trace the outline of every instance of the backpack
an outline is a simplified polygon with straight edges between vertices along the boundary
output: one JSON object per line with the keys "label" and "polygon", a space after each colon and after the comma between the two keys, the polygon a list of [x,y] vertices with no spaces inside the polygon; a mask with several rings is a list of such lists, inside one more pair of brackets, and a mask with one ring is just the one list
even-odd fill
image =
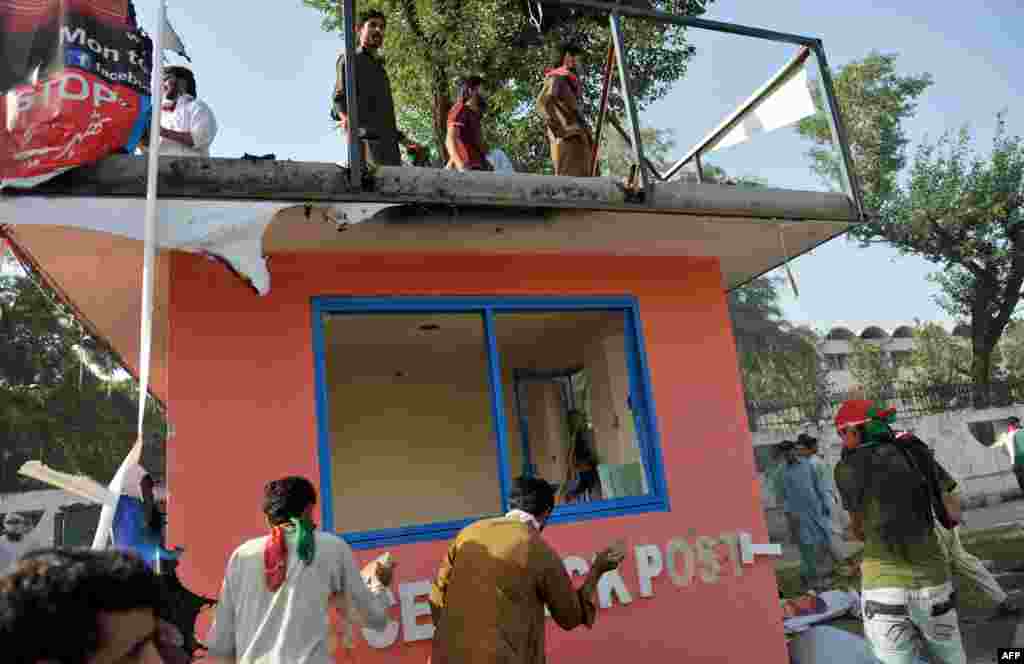
{"label": "backpack", "polygon": [[927,484],[934,517],[943,527],[950,530],[959,525],[959,521],[952,518],[947,509],[943,497],[944,492],[940,483],[936,464],[932,450],[926,443],[912,434],[905,433],[891,441],[903,454],[911,468],[924,477]]}

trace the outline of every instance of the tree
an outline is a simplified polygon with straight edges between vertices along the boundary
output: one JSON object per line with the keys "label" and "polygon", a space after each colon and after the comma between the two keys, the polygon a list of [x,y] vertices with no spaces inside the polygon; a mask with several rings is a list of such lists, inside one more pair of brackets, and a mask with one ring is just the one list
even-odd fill
{"label": "tree", "polygon": [[[599,155],[602,174],[610,176],[628,178],[633,161],[632,146],[609,124],[604,128]],[[642,128],[640,134],[644,155],[659,171],[664,172],[676,146],[675,133],[673,129]]]}
{"label": "tree", "polygon": [[[431,117],[431,141],[417,133],[416,138],[444,156],[444,138],[454,79],[474,73],[485,78],[490,109],[484,123],[486,144],[503,148],[520,168],[536,173],[551,169],[542,123],[533,108],[546,68],[552,67],[552,48],[561,41],[572,40],[587,52],[582,77],[587,111],[594,117],[603,75],[604,56],[611,40],[607,16],[599,11],[544,1],[538,29],[531,21],[531,10],[536,16],[538,6],[530,0],[369,0],[363,7],[381,9],[388,18],[385,47],[386,64],[394,89],[397,107],[403,109],[402,120]],[[629,52],[634,95],[639,109],[667,94],[673,83],[681,79],[697,49],[687,43],[683,27],[627,18],[623,20],[623,33]],[[626,5],[635,4],[672,13],[697,16],[704,13],[711,0],[629,0]],[[337,31],[341,26],[338,3],[333,0],[303,0],[305,5],[322,13],[324,30]],[[610,95],[611,107],[620,111],[623,107],[620,94]]]}
{"label": "tree", "polygon": [[883,238],[893,244],[902,253],[919,255],[943,268],[928,277],[941,288],[936,302],[952,316],[971,321],[971,374],[976,408],[989,404],[989,387],[996,370],[992,354],[1020,301],[1024,279],[1024,147],[1019,136],[1008,136],[1004,114],[999,114],[991,154],[984,160],[971,149],[972,136],[966,126],[955,136],[946,133],[937,143],[920,145],[906,185],[899,188],[879,218],[861,226],[861,232]]}
{"label": "tree", "polygon": [[[846,64],[834,78],[835,95],[844,124],[854,164],[860,180],[866,206],[870,210],[880,210],[885,201],[895,193],[898,175],[905,165],[908,140],[902,126],[903,121],[913,116],[916,110],[916,101],[932,83],[932,75],[902,76],[896,72],[896,55],[871,52],[866,58]],[[815,143],[808,153],[812,163],[812,170],[827,182],[837,185],[841,182],[840,160],[833,142],[826,106],[819,90],[815,87],[816,105],[820,109],[818,113],[801,121],[797,130],[800,135]]]}
{"label": "tree", "polygon": [[1019,321],[1011,321],[1006,328],[1000,345],[1004,361],[1005,370],[1010,381],[1019,381],[1024,379],[1024,324]]}
{"label": "tree", "polygon": [[914,332],[914,347],[910,356],[911,383],[921,387],[961,384],[970,381],[970,347],[951,335],[939,324],[918,322]]}
{"label": "tree", "polygon": [[863,390],[865,398],[883,400],[894,390],[898,378],[896,370],[883,348],[878,344],[856,339],[851,339],[852,352],[849,359],[849,368],[851,375]]}
{"label": "tree", "polygon": [[782,280],[770,277],[761,277],[744,286],[730,291],[728,303],[746,401],[757,405],[761,412],[781,411],[796,405],[803,419],[819,420],[824,412],[831,389],[826,369],[820,355],[817,335],[811,330],[794,326],[783,317],[777,287]]}
{"label": "tree", "polygon": [[[16,470],[28,459],[37,459],[66,471],[88,475],[102,482],[108,481],[134,442],[137,387],[133,380],[112,381],[99,377],[117,373],[111,369],[118,366],[116,357],[104,343],[92,338],[73,316],[73,312],[57,300],[53,292],[14,265],[8,256],[0,281],[0,450],[0,493],[38,486],[34,481],[19,477]],[[151,401],[147,418],[147,438],[155,443],[162,442],[167,427],[162,414]]]}

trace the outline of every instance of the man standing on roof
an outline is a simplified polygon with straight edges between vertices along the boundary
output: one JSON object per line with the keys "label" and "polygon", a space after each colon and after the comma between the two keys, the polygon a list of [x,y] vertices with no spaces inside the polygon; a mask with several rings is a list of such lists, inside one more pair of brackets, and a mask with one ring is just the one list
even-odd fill
{"label": "man standing on roof", "polygon": [[1024,491],[1024,430],[1021,426],[1021,420],[1016,416],[1008,418],[1008,430],[992,447],[1005,447],[1010,458],[1011,466],[1021,490]]}
{"label": "man standing on roof", "polygon": [[545,121],[555,175],[579,177],[590,177],[592,173],[593,141],[590,130],[583,116],[582,103],[582,85],[578,76],[581,61],[582,49],[569,43],[560,47],[553,69],[546,70],[543,88],[537,102],[537,110]]}
{"label": "man standing on roof", "polygon": [[188,68],[179,66],[169,66],[164,68],[162,89],[163,95],[160,136],[160,154],[174,156],[209,157],[211,144],[216,136],[218,128],[215,117],[207,104],[198,98],[195,76]]}
{"label": "man standing on roof", "polygon": [[452,166],[458,171],[473,170],[481,170],[494,171],[493,167],[485,158],[486,150],[483,144],[481,118],[486,104],[481,91],[483,80],[480,76],[471,76],[459,82],[459,92],[457,101],[448,114],[446,148],[450,157]]}
{"label": "man standing on roof", "polygon": [[940,664],[965,664],[966,658],[959,628],[955,597],[946,560],[934,528],[937,513],[934,501],[940,499],[950,515],[959,518],[959,504],[953,492],[957,484],[930,454],[915,454],[907,442],[898,441],[891,427],[895,414],[894,409],[884,409],[867,400],[844,401],[835,418],[836,429],[844,445],[844,454],[835,471],[835,480],[845,508],[850,512],[852,536],[865,542],[861,567],[864,632],[877,658],[884,664],[908,664],[918,655]]}
{"label": "man standing on roof", "polygon": [[[397,128],[396,114],[390,81],[382,58],[376,54],[383,45],[386,26],[386,17],[380,10],[370,9],[363,12],[359,17],[357,26],[358,44],[354,54],[354,63],[357,97],[358,128],[353,128],[353,134],[361,142],[366,163],[379,166],[401,166],[399,143],[405,143],[405,137]],[[343,131],[349,131],[345,69],[345,56],[343,52],[336,62],[336,83],[334,89],[331,117],[338,122]]]}

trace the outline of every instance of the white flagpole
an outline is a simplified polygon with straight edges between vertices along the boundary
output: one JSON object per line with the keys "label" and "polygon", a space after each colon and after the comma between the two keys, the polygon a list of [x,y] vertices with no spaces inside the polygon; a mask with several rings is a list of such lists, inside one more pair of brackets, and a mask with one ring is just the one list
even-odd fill
{"label": "white flagpole", "polygon": [[[157,203],[157,184],[159,161],[160,122],[162,109],[163,29],[166,19],[166,0],[158,0],[157,28],[154,32],[150,96],[152,104],[151,111],[147,179],[147,195],[144,222],[144,243],[139,362],[139,404],[137,426],[137,440],[117,471],[109,486],[110,491],[116,496],[122,495],[124,478],[127,468],[140,462],[143,443],[143,426],[148,394],[152,339],[152,321],[155,260],[158,216]],[[104,504],[92,545],[92,549],[105,549],[110,539],[116,505]]]}

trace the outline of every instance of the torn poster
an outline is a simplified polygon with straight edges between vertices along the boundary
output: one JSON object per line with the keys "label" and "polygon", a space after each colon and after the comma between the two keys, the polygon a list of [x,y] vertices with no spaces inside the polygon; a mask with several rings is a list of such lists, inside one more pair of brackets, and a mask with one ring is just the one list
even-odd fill
{"label": "torn poster", "polygon": [[0,147],[0,187],[32,187],[76,166],[93,163],[116,151],[133,152],[149,122],[152,40],[138,28],[131,0],[0,0]]}

